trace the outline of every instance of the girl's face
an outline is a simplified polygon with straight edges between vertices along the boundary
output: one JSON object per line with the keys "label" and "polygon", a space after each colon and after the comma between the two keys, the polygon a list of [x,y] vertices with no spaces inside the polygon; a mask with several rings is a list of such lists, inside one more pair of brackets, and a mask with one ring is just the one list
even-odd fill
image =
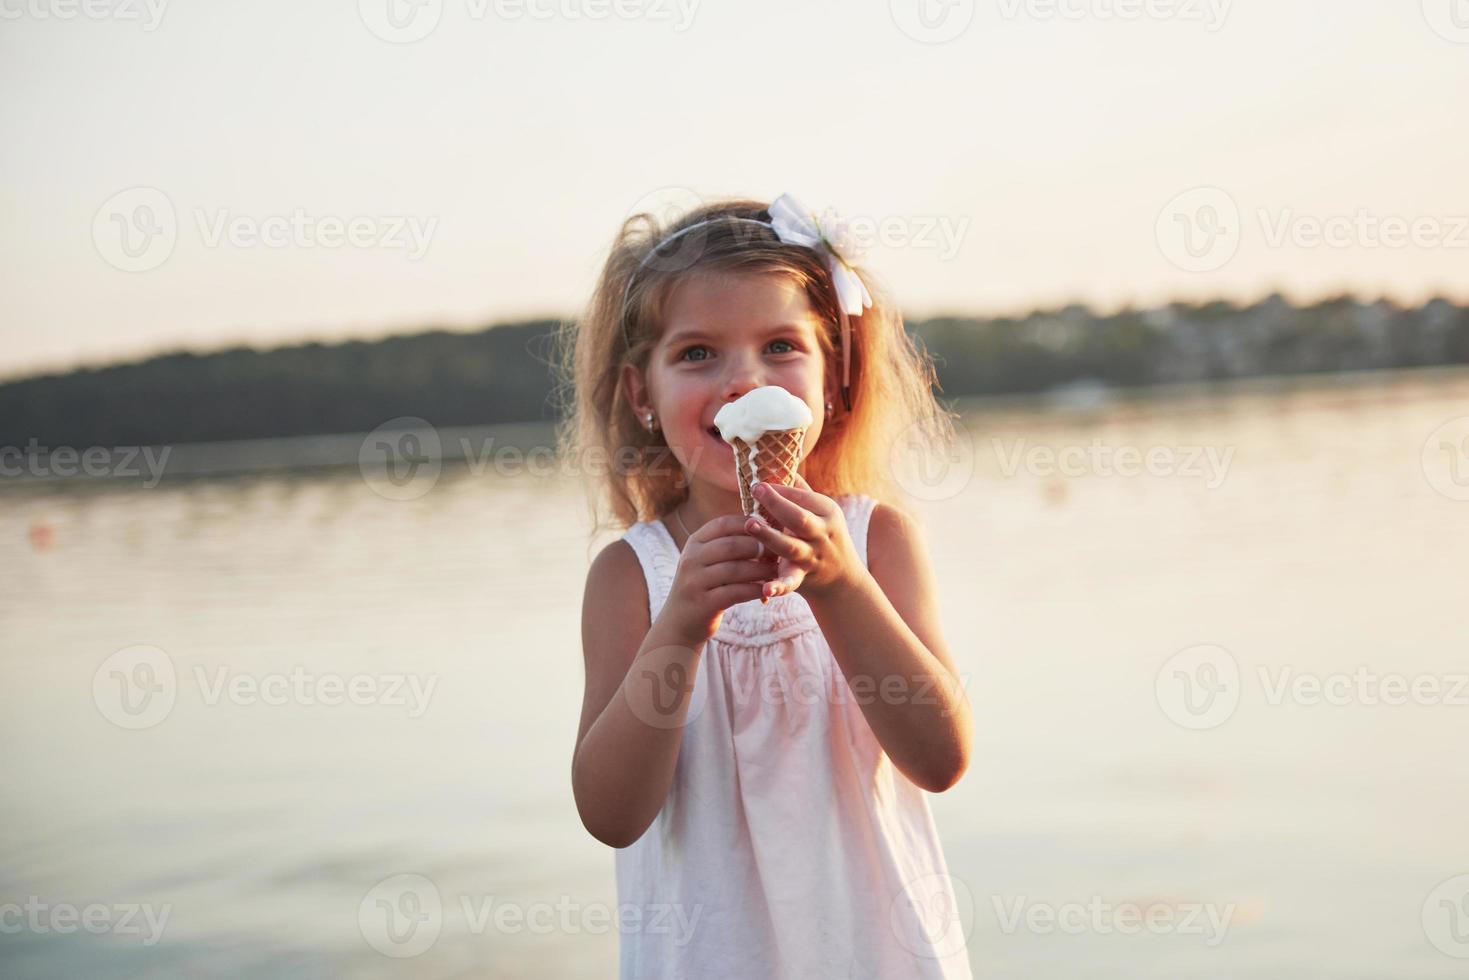
{"label": "girl's face", "polygon": [[817,340],[821,324],[802,289],[783,274],[729,274],[691,276],[675,286],[666,303],[662,336],[651,353],[644,377],[629,373],[630,400],[642,420],[651,409],[668,444],[692,481],[703,481],[735,494],[739,493],[732,449],[713,426],[719,408],[759,386],[779,385],[808,405],[814,419],[805,436],[803,458],[817,443],[825,416],[824,357]]}

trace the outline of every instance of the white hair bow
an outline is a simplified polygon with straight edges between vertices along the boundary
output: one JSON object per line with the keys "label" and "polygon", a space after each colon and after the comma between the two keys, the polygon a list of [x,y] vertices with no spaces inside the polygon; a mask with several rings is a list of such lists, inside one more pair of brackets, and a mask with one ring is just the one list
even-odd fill
{"label": "white hair bow", "polygon": [[772,229],[783,243],[800,245],[824,252],[837,296],[841,330],[842,356],[842,397],[846,411],[851,412],[850,387],[850,316],[861,316],[864,310],[873,305],[870,293],[853,266],[863,250],[848,225],[829,207],[819,215],[805,209],[790,194],[781,194],[769,207]]}
{"label": "white hair bow", "polygon": [[852,265],[861,257],[861,245],[846,222],[830,207],[819,215],[805,209],[790,194],[783,194],[770,205],[771,226],[782,242],[810,247],[825,252],[840,304],[844,313],[860,316],[864,309],[872,306],[871,295]]}

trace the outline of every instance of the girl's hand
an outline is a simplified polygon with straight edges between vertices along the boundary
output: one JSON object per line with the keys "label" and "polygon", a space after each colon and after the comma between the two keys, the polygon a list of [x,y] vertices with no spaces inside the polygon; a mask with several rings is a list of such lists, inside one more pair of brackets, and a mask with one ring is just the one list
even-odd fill
{"label": "girl's hand", "polygon": [[694,531],[685,542],[662,616],[670,616],[675,634],[685,640],[690,648],[696,648],[712,637],[719,627],[724,611],[732,605],[761,598],[763,584],[770,579],[772,567],[769,561],[755,561],[760,551],[759,543],[743,531],[744,516],[736,514],[715,518]]}
{"label": "girl's hand", "polygon": [[840,506],[830,498],[814,491],[798,472],[793,486],[760,483],[756,489],[756,498],[761,508],[785,528],[780,532],[758,517],[745,518],[745,530],[777,558],[777,579],[764,587],[763,595],[771,597],[798,591],[808,597],[828,593],[853,578],[861,566]]}

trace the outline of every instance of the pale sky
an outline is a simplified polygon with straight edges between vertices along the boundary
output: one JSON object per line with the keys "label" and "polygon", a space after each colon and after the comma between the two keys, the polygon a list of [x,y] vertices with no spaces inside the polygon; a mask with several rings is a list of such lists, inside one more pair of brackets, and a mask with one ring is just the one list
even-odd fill
{"label": "pale sky", "polygon": [[0,0],[0,377],[185,348],[266,345],[578,313],[620,220],[642,200],[663,207],[700,196],[794,196],[888,228],[865,262],[911,315],[1012,312],[1076,301],[1102,309],[1220,296],[1249,301],[1277,288],[1303,301],[1342,291],[1415,303],[1436,293],[1469,300],[1469,17],[1452,18],[1454,0],[871,0],[862,4],[789,0],[464,0],[198,1],[141,0]]}

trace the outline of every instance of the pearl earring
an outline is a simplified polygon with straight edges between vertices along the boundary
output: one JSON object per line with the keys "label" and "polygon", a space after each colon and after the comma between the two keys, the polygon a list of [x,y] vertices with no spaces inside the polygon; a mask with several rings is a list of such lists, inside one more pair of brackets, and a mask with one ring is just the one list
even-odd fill
{"label": "pearl earring", "polygon": [[832,418],[834,411],[834,405],[829,399],[825,404],[825,413],[827,418]]}
{"label": "pearl earring", "polygon": [[648,412],[646,416],[646,425],[649,431],[653,431],[655,427],[654,424],[654,416],[652,412]]}

